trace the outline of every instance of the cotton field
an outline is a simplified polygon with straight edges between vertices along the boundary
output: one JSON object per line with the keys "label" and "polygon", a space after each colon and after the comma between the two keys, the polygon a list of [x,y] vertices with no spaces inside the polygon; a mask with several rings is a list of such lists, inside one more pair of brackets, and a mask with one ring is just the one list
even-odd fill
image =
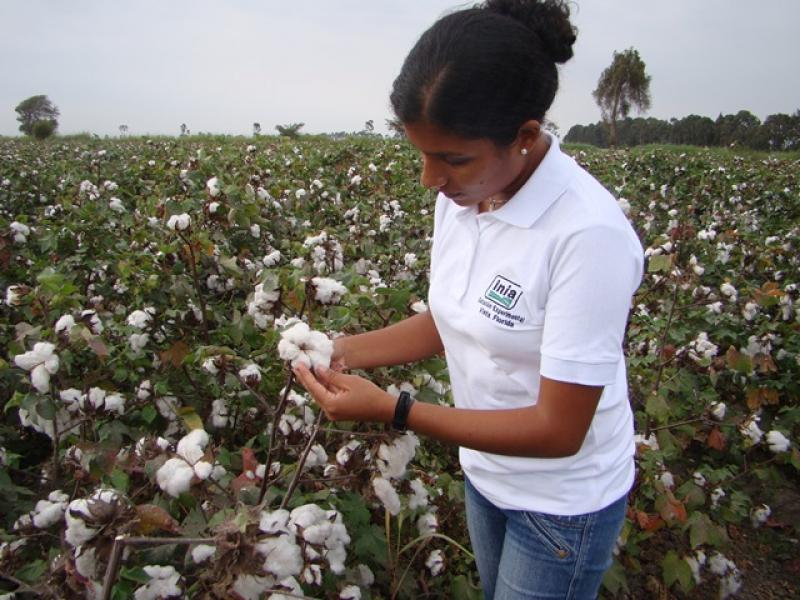
{"label": "cotton field", "polygon": [[[290,364],[330,364],[333,338],[386,325],[425,310],[434,196],[419,185],[420,160],[407,142],[374,138],[190,138],[56,139],[46,143],[0,139],[0,396],[5,407],[0,433],[0,592],[59,598],[358,598],[480,597],[463,515],[463,482],[454,448],[378,426],[328,421],[293,378]],[[800,162],[790,155],[738,155],[727,151],[644,148],[612,151],[566,148],[615,194],[646,248],[647,272],[631,308],[626,350],[636,420],[638,477],[604,594],[608,597],[642,594],[650,577],[664,593],[733,597],[748,586],[748,567],[736,558],[735,531],[793,531],[771,504],[777,487],[798,489],[800,397]],[[419,402],[451,402],[444,358],[422,363],[374,371],[371,379],[395,395],[408,390]]]}

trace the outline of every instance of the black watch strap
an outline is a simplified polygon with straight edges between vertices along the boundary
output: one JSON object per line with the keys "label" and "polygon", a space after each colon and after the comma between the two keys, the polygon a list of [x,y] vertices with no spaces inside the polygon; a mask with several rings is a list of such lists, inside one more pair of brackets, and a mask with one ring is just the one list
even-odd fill
{"label": "black watch strap", "polygon": [[392,422],[392,428],[399,431],[406,431],[407,427],[407,421],[410,409],[414,402],[414,400],[408,392],[401,391],[396,404],[393,421]]}

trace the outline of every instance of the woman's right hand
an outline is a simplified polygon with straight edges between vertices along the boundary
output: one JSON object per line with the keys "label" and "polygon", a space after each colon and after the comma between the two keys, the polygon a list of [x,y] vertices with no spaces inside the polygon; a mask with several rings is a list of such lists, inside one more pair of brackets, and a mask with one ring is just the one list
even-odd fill
{"label": "woman's right hand", "polygon": [[345,342],[346,336],[341,336],[333,340],[334,347],[329,368],[336,372],[345,372],[350,369],[347,363],[345,355]]}

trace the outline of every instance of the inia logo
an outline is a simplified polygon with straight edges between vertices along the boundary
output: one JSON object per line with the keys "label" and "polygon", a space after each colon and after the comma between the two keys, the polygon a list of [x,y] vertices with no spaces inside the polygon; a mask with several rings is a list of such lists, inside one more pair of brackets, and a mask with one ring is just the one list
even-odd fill
{"label": "inia logo", "polygon": [[496,275],[492,282],[485,292],[485,298],[506,309],[510,309],[514,308],[522,294],[521,286],[502,276]]}

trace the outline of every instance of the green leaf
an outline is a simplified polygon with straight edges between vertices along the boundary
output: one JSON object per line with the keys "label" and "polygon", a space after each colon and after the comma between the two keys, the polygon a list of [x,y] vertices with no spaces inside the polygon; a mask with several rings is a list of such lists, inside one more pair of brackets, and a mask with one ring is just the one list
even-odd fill
{"label": "green leaf", "polygon": [[204,425],[202,420],[192,407],[180,407],[177,412],[183,421],[185,425],[189,430],[204,429]]}
{"label": "green leaf", "polygon": [[671,413],[670,408],[665,398],[662,395],[655,393],[649,396],[646,402],[645,409],[646,413],[655,419],[660,424],[664,424],[669,420]]}
{"label": "green leaf", "polygon": [[458,575],[451,580],[450,591],[450,597],[453,598],[468,600],[481,600],[483,596],[481,589],[470,582],[465,575]]}
{"label": "green leaf", "polygon": [[158,417],[158,411],[151,405],[146,405],[141,409],[140,414],[141,418],[148,424],[152,424],[154,420]]}
{"label": "green leaf", "polygon": [[22,405],[25,395],[18,391],[15,391],[11,398],[7,401],[4,407],[4,411],[6,413],[10,410],[14,408],[18,408]]}
{"label": "green leaf", "polygon": [[673,255],[650,255],[648,262],[648,273],[663,272],[669,272],[673,265]]}
{"label": "green leaf", "polygon": [[145,584],[149,582],[151,578],[146,574],[142,568],[138,567],[130,568],[122,567],[119,574],[119,578],[128,580],[140,584]]}
{"label": "green leaf", "polygon": [[613,564],[605,573],[602,584],[604,589],[608,590],[614,597],[619,596],[621,591],[628,592],[627,579],[623,565],[619,561],[615,559]]}
{"label": "green leaf", "polygon": [[43,560],[37,560],[27,563],[15,572],[15,577],[29,584],[34,584],[38,582],[47,571],[47,563]]}
{"label": "green leaf", "polygon": [[384,566],[386,565],[387,551],[387,546],[385,534],[382,528],[374,524],[369,527],[361,530],[361,534],[357,539],[354,546],[354,551],[357,557],[362,561],[375,561]]}
{"label": "green leaf", "polygon": [[123,492],[127,492],[129,484],[129,478],[128,474],[123,471],[119,469],[115,469],[111,474],[109,478],[113,487],[118,490]]}
{"label": "green leaf", "polygon": [[692,585],[693,578],[691,570],[687,562],[671,550],[666,555],[661,564],[664,583],[671,588],[677,581],[683,590],[689,590]]}

